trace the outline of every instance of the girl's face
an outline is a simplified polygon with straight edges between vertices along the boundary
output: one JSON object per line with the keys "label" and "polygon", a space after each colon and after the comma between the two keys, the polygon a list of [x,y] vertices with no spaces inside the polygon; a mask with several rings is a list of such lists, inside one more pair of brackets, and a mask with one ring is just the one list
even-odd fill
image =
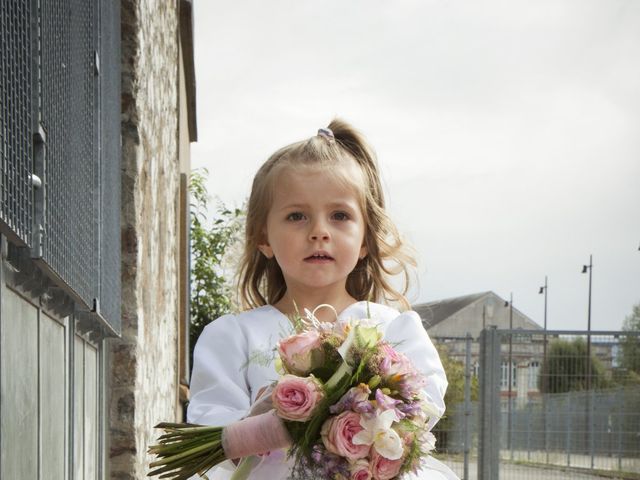
{"label": "girl's face", "polygon": [[[298,170],[284,169],[278,176],[274,188],[273,201],[267,219],[265,242],[258,247],[268,257],[274,256],[282,271],[288,290],[293,292],[308,289],[344,292],[347,277],[359,260],[367,254],[364,244],[365,225],[356,192],[325,172],[309,169]],[[343,173],[358,174],[355,164],[352,173],[350,168]]]}

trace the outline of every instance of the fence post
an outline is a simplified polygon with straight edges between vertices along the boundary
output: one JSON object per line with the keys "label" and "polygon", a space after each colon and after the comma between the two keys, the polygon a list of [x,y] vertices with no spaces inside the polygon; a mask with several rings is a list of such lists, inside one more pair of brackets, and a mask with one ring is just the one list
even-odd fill
{"label": "fence post", "polygon": [[549,400],[548,395],[549,395],[546,391],[543,395],[544,423],[544,438],[545,462],[548,466],[549,462],[549,439],[548,441],[549,433],[549,403],[548,405]]}
{"label": "fence post", "polygon": [[566,392],[566,419],[567,423],[566,440],[567,465],[567,466],[571,466],[571,441],[572,429],[571,406],[572,408],[571,401],[571,391]]}
{"label": "fence post", "polygon": [[465,367],[464,401],[464,465],[463,480],[469,480],[469,456],[471,445],[471,435],[469,423],[471,412],[471,383],[472,379],[471,370],[471,355],[472,339],[471,335],[467,332],[465,346],[466,346]]}
{"label": "fence post", "polygon": [[478,480],[499,480],[500,438],[500,347],[500,336],[494,325],[489,328],[482,330],[480,337],[480,370],[479,374],[480,388],[480,400],[478,460]]}
{"label": "fence post", "polygon": [[531,439],[532,421],[533,411],[532,407],[532,403],[529,401],[527,405],[527,435],[526,439],[527,451],[527,460],[530,461],[531,459]]}

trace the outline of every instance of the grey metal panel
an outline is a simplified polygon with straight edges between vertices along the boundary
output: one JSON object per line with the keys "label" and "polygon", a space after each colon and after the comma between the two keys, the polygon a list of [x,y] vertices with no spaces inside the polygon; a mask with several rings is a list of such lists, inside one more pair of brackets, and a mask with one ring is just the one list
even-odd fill
{"label": "grey metal panel", "polygon": [[24,246],[30,244],[33,196],[30,177],[32,170],[33,147],[32,140],[32,55],[31,48],[32,26],[32,0],[0,1],[0,54],[2,69],[0,73],[0,231],[10,236],[12,240]]}
{"label": "grey metal panel", "polygon": [[97,393],[98,385],[98,350],[89,344],[85,344],[84,353],[85,373],[84,378],[85,382],[84,389],[84,445],[85,475],[82,477],[87,480],[97,480],[98,468],[98,430],[99,426],[98,415],[98,397]]}
{"label": "grey metal panel", "polygon": [[0,314],[0,363],[2,367],[0,374],[0,429],[2,433],[2,442],[0,446],[0,479],[36,479],[38,474],[38,463],[32,455],[25,455],[25,451],[38,453],[38,310],[2,284],[0,286],[1,291]]}
{"label": "grey metal panel", "polygon": [[116,332],[120,333],[121,323],[121,251],[120,244],[121,158],[121,143],[120,139],[121,123],[120,78],[121,73],[120,38],[120,4],[111,0],[100,0],[100,28],[101,32],[100,49],[100,129],[101,133],[100,150],[100,233],[99,241],[100,283],[98,295],[100,304],[100,312]]}
{"label": "grey metal panel", "polygon": [[84,341],[80,337],[76,336],[74,340],[74,367],[73,365],[74,379],[73,395],[74,401],[73,438],[73,446],[74,458],[73,463],[74,479],[82,479],[84,474],[84,417],[85,415],[84,404]]}
{"label": "grey metal panel", "polygon": [[41,451],[42,478],[48,480],[65,479],[65,460],[67,456],[65,437],[67,420],[66,407],[66,393],[68,381],[65,374],[69,371],[65,367],[67,360],[65,326],[45,314],[41,313],[40,322],[40,422],[42,453]]}

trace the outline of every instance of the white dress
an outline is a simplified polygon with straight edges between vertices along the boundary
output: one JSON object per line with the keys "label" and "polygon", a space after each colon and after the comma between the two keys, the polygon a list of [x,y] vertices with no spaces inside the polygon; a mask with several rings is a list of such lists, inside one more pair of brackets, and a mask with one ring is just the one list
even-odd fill
{"label": "white dress", "polygon": [[[187,413],[188,421],[192,423],[223,426],[240,419],[247,415],[260,390],[278,379],[274,366],[263,353],[272,352],[279,340],[293,332],[290,320],[274,307],[268,305],[235,315],[225,315],[205,327],[195,346],[193,368],[190,387],[191,397]],[[448,383],[437,352],[423,327],[419,317],[413,310],[401,314],[395,309],[375,303],[357,302],[340,313],[338,321],[360,318],[368,318],[368,311],[372,319],[379,324],[385,339],[410,358],[418,370],[422,371],[427,377],[426,392],[437,406],[442,416],[445,408],[443,398]],[[250,480],[283,480],[289,477],[290,464],[284,451],[276,451],[262,457],[260,462],[252,471]],[[429,457],[424,467],[415,475],[405,475],[405,480],[458,480],[457,476],[441,462]],[[226,461],[206,473],[210,480],[229,480],[235,466],[232,462]]]}

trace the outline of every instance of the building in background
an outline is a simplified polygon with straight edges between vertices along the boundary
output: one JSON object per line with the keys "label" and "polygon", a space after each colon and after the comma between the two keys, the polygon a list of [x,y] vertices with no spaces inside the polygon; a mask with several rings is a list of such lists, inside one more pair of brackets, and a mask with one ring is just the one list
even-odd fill
{"label": "building in background", "polygon": [[[419,314],[428,333],[435,342],[446,346],[449,355],[463,362],[465,358],[466,340],[467,333],[473,338],[471,360],[474,375],[478,377],[479,365],[478,339],[482,330],[493,326],[500,329],[529,330],[544,331],[537,323],[492,291],[484,292],[413,305],[413,309]],[[544,347],[538,336],[532,339],[528,338],[516,344],[511,357],[511,366],[504,360],[501,366],[501,393],[506,398],[511,397],[526,398],[539,393],[537,381],[541,363],[541,358]],[[511,385],[508,384],[511,376]]]}
{"label": "building in background", "polygon": [[542,328],[537,323],[516,308],[512,308],[508,300],[502,298],[491,291],[478,293],[413,305],[413,309],[419,314],[425,327],[431,336],[438,337],[446,337],[465,336],[470,333],[474,339],[478,338],[482,329],[492,326],[503,329],[515,329],[536,330]]}
{"label": "building in background", "polygon": [[92,0],[13,1],[0,4],[2,74],[0,80],[0,239],[2,247],[0,274],[0,478],[123,479],[146,478],[148,445],[157,435],[152,426],[162,420],[181,420],[188,373],[188,184],[190,143],[196,140],[195,93],[192,35],[192,6],[190,1],[157,2]]}

